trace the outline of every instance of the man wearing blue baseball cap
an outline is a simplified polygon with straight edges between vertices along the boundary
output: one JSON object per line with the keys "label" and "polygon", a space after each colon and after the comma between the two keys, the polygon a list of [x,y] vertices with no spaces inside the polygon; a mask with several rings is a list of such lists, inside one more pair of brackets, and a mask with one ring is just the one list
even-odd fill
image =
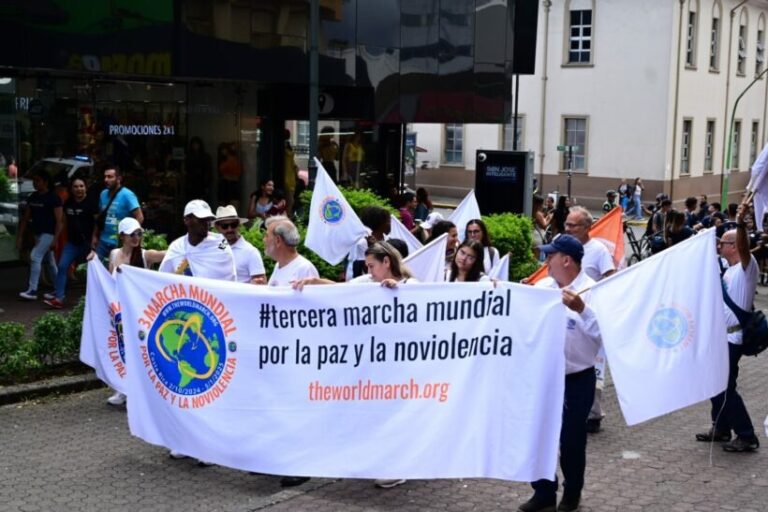
{"label": "man wearing blue baseball cap", "polygon": [[578,510],[584,483],[587,435],[586,422],[594,398],[595,381],[594,361],[602,342],[599,328],[595,314],[586,303],[589,294],[588,289],[596,282],[580,269],[584,251],[582,243],[573,236],[564,234],[555,238],[551,243],[540,247],[540,251],[545,254],[550,278],[539,281],[536,285],[562,289],[563,302],[567,308],[566,315],[565,357],[566,361],[565,392],[560,440],[560,463],[564,478],[562,499],[556,509],[557,476],[552,480],[544,479],[531,483],[535,493],[532,498],[520,506],[518,510],[522,512],[573,512]]}

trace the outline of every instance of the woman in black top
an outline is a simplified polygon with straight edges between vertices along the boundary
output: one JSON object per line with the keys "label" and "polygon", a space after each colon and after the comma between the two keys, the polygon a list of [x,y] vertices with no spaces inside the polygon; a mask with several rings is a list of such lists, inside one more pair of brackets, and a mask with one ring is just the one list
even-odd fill
{"label": "woman in black top", "polygon": [[99,212],[96,202],[88,200],[84,178],[74,177],[70,184],[70,196],[64,204],[64,220],[67,230],[67,240],[63,248],[58,265],[54,293],[44,295],[45,303],[54,308],[59,309],[63,307],[67,280],[70,265],[74,262],[84,261],[91,249],[91,237],[94,227],[95,218]]}

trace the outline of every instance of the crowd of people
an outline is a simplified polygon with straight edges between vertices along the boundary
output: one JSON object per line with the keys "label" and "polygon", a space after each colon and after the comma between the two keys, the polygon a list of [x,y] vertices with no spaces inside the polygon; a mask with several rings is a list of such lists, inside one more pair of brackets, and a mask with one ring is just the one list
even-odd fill
{"label": "crowd of people", "polygon": [[[44,265],[55,275],[56,290],[44,296],[47,304],[58,309],[64,306],[67,277],[70,265],[87,257],[102,259],[112,273],[122,264],[184,275],[270,286],[291,286],[299,291],[306,286],[340,284],[320,276],[312,262],[297,252],[302,240],[298,228],[286,214],[286,202],[267,179],[251,197],[247,217],[240,217],[234,205],[220,205],[215,213],[203,199],[194,199],[186,205],[182,218],[187,233],[172,242],[165,252],[142,248],[143,215],[135,194],[123,185],[119,167],[107,166],[104,171],[104,189],[98,192],[98,201],[89,200],[85,180],[75,177],[70,184],[71,195],[63,204],[53,192],[49,178],[44,172],[33,176],[35,191],[30,197],[20,229],[20,239],[28,225],[35,235],[28,288],[19,295],[25,300],[37,299],[40,274]],[[565,390],[560,446],[564,493],[556,510],[562,512],[578,510],[584,485],[587,433],[598,432],[603,418],[601,388],[596,385],[595,362],[602,345],[599,326],[589,303],[588,287],[617,271],[609,248],[589,235],[595,219],[588,209],[570,204],[567,197],[534,199],[532,218],[535,248],[548,269],[549,278],[535,284],[562,290],[562,301],[567,308]],[[643,186],[639,178],[630,187],[624,180],[618,190],[607,192],[603,212],[620,207],[641,217],[649,213],[648,233],[661,237],[663,248],[679,243],[704,228],[716,227],[725,293],[741,308],[751,310],[759,271],[756,256],[764,258],[765,248],[759,236],[753,236],[758,227],[746,201],[722,210],[718,203],[707,203],[707,196],[687,198],[684,210],[674,210],[669,198],[660,193],[654,206],[644,209],[640,203]],[[501,258],[482,219],[471,219],[464,227],[465,239],[460,241],[457,226],[433,210],[427,191],[421,188],[416,194],[404,193],[397,204],[402,224],[425,243],[446,234],[445,282],[490,282],[489,273]],[[351,248],[344,278],[349,284],[376,283],[391,289],[417,281],[403,260],[408,254],[406,242],[390,237],[391,217],[387,209],[371,205],[360,212],[361,220],[371,231]],[[753,451],[760,446],[748,413],[736,389],[740,351],[741,328],[735,315],[726,307],[730,371],[727,390],[712,399],[711,428],[695,436],[698,441],[721,442],[725,451],[736,452]],[[533,482],[534,496],[518,508],[521,512],[555,511],[558,482],[554,474],[552,479]],[[263,222],[264,254],[276,263],[268,277],[260,251],[241,236],[240,228],[255,219]],[[52,250],[66,225],[67,236],[57,267]],[[282,477],[283,486],[299,485],[310,479],[301,475]],[[388,488],[403,484],[405,479],[376,480],[376,486]],[[125,404],[126,397],[117,392],[107,400],[112,405]],[[172,452],[174,459],[186,455]]]}

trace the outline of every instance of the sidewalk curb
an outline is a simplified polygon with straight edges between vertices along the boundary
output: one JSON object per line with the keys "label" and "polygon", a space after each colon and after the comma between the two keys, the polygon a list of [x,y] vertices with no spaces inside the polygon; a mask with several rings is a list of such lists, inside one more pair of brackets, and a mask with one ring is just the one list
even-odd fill
{"label": "sidewalk curb", "polygon": [[9,386],[0,386],[0,406],[38,398],[54,394],[66,394],[73,393],[95,389],[106,386],[103,382],[97,378],[94,372],[72,376],[59,377],[36,382]]}

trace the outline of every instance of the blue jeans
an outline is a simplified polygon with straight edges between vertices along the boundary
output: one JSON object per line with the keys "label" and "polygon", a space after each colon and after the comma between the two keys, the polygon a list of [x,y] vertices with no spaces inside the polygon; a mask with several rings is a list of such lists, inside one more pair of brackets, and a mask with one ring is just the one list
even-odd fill
{"label": "blue jeans", "polygon": [[635,198],[635,218],[637,219],[641,219],[643,218],[642,211],[642,204],[641,200],[638,199],[640,198]]}
{"label": "blue jeans", "polygon": [[65,242],[58,264],[58,271],[56,275],[55,288],[55,295],[58,300],[63,300],[65,296],[65,291],[68,275],[70,265],[74,262],[84,260],[90,251],[90,245],[86,243],[82,245],[76,245],[69,242]]}
{"label": "blue jeans", "polygon": [[27,292],[37,292],[43,260],[48,268],[49,274],[52,279],[57,275],[57,269],[53,252],[51,248],[54,238],[53,234],[44,233],[35,236],[35,244],[30,254],[30,274]]}
{"label": "blue jeans", "polygon": [[629,197],[627,196],[622,196],[621,200],[620,201],[622,210],[626,213],[628,213],[627,210],[627,206],[629,202]]}
{"label": "blue jeans", "polygon": [[[575,495],[580,494],[584,484],[584,476],[586,464],[586,448],[587,440],[586,421],[593,402],[596,380],[594,367],[576,373],[565,376],[565,392],[560,440],[560,464],[564,478],[563,487],[566,494]],[[556,474],[553,480],[543,479],[532,483],[535,499],[541,503],[552,504],[556,503],[556,493],[558,485]]]}
{"label": "blue jeans", "polygon": [[729,371],[727,389],[711,399],[711,416],[715,430],[719,432],[729,432],[733,430],[739,437],[751,437],[755,435],[751,419],[743,401],[736,389],[739,369],[738,363],[742,355],[742,346],[728,343],[729,355]]}
{"label": "blue jeans", "polygon": [[105,266],[108,266],[108,262],[111,251],[116,248],[116,245],[108,244],[101,240],[100,239],[97,246],[95,249],[96,254],[102,263],[105,263]]}

